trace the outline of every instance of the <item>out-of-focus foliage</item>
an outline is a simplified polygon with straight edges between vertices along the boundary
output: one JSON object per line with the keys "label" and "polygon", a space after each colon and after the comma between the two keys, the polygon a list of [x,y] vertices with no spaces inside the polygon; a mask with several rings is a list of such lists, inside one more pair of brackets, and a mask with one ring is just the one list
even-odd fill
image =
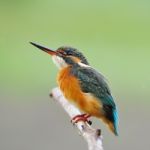
{"label": "out-of-focus foliage", "polygon": [[54,81],[57,70],[50,60],[50,57],[29,45],[29,41],[34,41],[50,47],[54,49],[62,45],[68,45],[73,46],[82,50],[88,58],[92,65],[105,74],[110,81],[113,87],[122,91],[127,90],[128,92],[137,91],[147,92],[150,86],[150,80],[149,76],[150,72],[149,66],[150,62],[149,58],[150,54],[150,10],[149,8],[150,2],[146,1],[120,1],[118,0],[109,2],[96,0],[92,1],[81,0],[72,1],[68,0],[62,1],[47,0],[41,1],[34,0],[28,1],[19,1],[1,0],[0,11],[1,24],[0,25],[0,66],[1,70],[0,77],[0,89],[11,90],[23,92],[24,90],[28,91],[33,90],[40,91],[46,88],[54,86]]}

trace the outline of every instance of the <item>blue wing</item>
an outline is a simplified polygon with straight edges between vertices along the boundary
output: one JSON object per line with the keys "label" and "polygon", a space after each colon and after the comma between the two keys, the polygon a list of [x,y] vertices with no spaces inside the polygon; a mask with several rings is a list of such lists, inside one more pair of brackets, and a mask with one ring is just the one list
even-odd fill
{"label": "blue wing", "polygon": [[94,69],[90,67],[83,67],[79,66],[75,69],[72,69],[72,74],[78,78],[80,82],[81,87],[83,92],[87,93],[91,93],[92,94],[100,100],[103,105],[103,109],[105,114],[105,117],[113,123],[115,131],[114,131],[116,135],[118,134],[117,131],[118,119],[118,115],[115,103],[112,96],[108,85],[103,75],[98,72]]}

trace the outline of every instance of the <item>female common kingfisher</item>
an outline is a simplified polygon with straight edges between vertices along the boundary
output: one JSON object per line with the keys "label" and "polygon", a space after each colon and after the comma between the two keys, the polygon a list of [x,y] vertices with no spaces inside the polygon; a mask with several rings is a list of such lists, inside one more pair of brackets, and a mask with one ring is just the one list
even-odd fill
{"label": "female common kingfisher", "polygon": [[79,115],[74,117],[75,122],[82,121],[88,121],[87,119],[91,116],[93,116],[101,119],[109,128],[115,135],[118,135],[118,115],[115,103],[112,96],[109,88],[104,76],[90,66],[87,60],[82,53],[77,50],[77,49],[70,47],[61,47],[54,51],[48,48],[46,48],[37,44],[30,42],[33,45],[51,55],[54,62],[58,67],[60,69],[58,75],[57,81],[60,88],[67,100],[68,100],[77,106],[80,110],[84,112],[86,114]]}

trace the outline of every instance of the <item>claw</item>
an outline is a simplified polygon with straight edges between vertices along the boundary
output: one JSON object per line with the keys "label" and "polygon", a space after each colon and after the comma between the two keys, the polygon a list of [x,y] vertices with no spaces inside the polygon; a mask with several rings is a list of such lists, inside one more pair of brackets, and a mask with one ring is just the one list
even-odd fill
{"label": "claw", "polygon": [[71,122],[74,124],[79,122],[80,121],[86,122],[90,125],[93,123],[89,120],[87,119],[92,115],[86,114],[80,114],[82,115],[78,115],[72,118]]}

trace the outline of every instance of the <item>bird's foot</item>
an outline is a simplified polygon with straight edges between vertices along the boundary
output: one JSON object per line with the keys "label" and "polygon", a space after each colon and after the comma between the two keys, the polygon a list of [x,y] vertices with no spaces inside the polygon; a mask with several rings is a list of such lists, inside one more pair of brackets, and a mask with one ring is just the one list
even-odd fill
{"label": "bird's foot", "polygon": [[92,116],[88,114],[80,114],[82,115],[77,115],[71,119],[71,122],[74,124],[79,122],[80,121],[87,122],[90,126],[92,123],[92,121],[88,120],[90,119],[88,118]]}

